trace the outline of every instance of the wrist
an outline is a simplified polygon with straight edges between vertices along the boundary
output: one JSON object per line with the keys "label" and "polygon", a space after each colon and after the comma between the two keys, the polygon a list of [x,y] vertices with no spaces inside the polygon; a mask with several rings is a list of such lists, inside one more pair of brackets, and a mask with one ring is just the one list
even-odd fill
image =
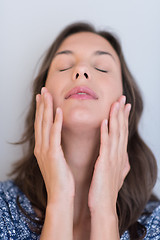
{"label": "wrist", "polygon": [[52,200],[51,202],[51,200],[47,202],[46,211],[51,211],[51,212],[56,210],[59,211],[64,212],[64,211],[66,212],[73,211],[74,204],[74,200],[72,199],[67,200],[65,199],[56,199]]}
{"label": "wrist", "polygon": [[91,213],[91,222],[97,222],[98,224],[98,221],[101,225],[101,223],[105,223],[108,224],[108,222],[115,224],[119,225],[118,224],[118,217],[116,213],[111,211],[95,211]]}
{"label": "wrist", "polygon": [[65,195],[61,196],[56,194],[54,194],[54,197],[48,197],[47,202],[47,206],[51,206],[49,207],[55,206],[60,207],[65,206],[72,207],[70,206],[74,205],[74,196],[70,197],[64,196]]}
{"label": "wrist", "polygon": [[99,205],[93,208],[90,208],[90,210],[91,216],[95,217],[96,216],[101,217],[105,216],[104,217],[108,216],[112,218],[117,218],[117,214],[116,205],[115,203],[115,206],[114,206],[110,204],[104,206],[101,204],[99,204]]}
{"label": "wrist", "polygon": [[73,226],[73,204],[70,202],[66,202],[61,200],[61,201],[48,202],[46,209],[44,225],[43,226],[41,237],[41,239],[50,239],[54,240],[61,239],[67,239],[72,240]]}
{"label": "wrist", "polygon": [[119,235],[118,218],[117,214],[113,213],[101,212],[95,212],[91,214],[91,240],[96,240],[101,239],[110,240],[115,239],[113,240],[118,240],[120,239]]}

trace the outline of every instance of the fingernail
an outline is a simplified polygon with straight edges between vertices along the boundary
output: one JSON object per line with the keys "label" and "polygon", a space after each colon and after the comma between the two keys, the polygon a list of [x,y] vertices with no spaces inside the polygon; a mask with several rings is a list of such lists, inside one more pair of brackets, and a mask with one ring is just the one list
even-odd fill
{"label": "fingernail", "polygon": [[106,120],[105,118],[105,124],[107,127],[108,122],[107,118]]}
{"label": "fingernail", "polygon": [[40,98],[39,94],[37,94],[36,97],[36,101],[38,102]]}
{"label": "fingernail", "polygon": [[124,94],[122,100],[123,104],[127,103],[126,102],[126,96]]}
{"label": "fingernail", "polygon": [[46,100],[47,97],[47,93],[45,92],[44,91],[43,95]]}
{"label": "fingernail", "polygon": [[42,96],[45,92],[45,87],[42,87],[41,92]]}
{"label": "fingernail", "polygon": [[124,105],[126,101],[126,97],[127,96],[123,95],[120,100],[120,104],[123,105]]}
{"label": "fingernail", "polygon": [[127,106],[127,110],[130,111],[131,109],[131,104],[128,104]]}
{"label": "fingernail", "polygon": [[58,115],[61,111],[62,110],[58,107],[57,106],[56,112]]}

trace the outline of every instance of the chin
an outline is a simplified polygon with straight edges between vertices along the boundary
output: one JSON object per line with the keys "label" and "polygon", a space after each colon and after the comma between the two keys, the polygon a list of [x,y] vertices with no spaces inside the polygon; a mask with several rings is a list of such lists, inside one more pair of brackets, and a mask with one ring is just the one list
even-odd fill
{"label": "chin", "polygon": [[86,130],[92,129],[99,128],[101,124],[102,120],[98,119],[97,116],[93,115],[85,114],[77,113],[73,112],[75,113],[65,116],[64,114],[63,121],[63,126],[66,128],[83,130],[88,131]]}
{"label": "chin", "polygon": [[[88,128],[99,128],[101,125],[102,120],[105,118],[103,108],[98,107],[94,107],[90,105],[83,105],[79,106],[78,104],[75,106],[64,106],[62,110],[63,112],[63,126],[66,127],[73,128],[78,127],[82,129]],[[102,109],[102,111],[99,110]]]}

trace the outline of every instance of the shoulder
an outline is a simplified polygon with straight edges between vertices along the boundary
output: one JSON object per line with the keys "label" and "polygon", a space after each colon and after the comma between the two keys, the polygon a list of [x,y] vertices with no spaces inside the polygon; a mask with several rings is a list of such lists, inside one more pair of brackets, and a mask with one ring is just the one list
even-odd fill
{"label": "shoulder", "polygon": [[[31,206],[30,202],[17,186],[15,185],[13,181],[7,181],[3,182],[0,182],[0,239],[14,239],[18,240],[23,239],[32,239],[31,235],[33,235],[30,230],[28,226],[28,222],[26,218],[22,212],[21,211],[17,203],[17,198],[19,201],[19,203],[24,210],[29,214],[33,214],[34,213]],[[24,236],[29,237],[31,238],[24,238]]]}
{"label": "shoulder", "polygon": [[13,199],[11,200],[15,199],[20,192],[19,188],[12,182],[14,181],[8,180],[10,181],[0,182],[0,198],[3,198],[5,200],[9,200]]}
{"label": "shoulder", "polygon": [[12,180],[7,180],[9,181],[1,182],[0,183],[0,207],[1,211],[12,211],[10,210],[14,208],[18,208],[17,203],[17,199],[19,199],[19,202],[23,205],[29,206],[30,204],[28,200],[18,187],[19,186],[16,186]]}
{"label": "shoulder", "polygon": [[4,204],[9,208],[15,206],[18,208],[17,202],[19,202],[19,203],[27,212],[32,213],[33,213],[33,210],[31,206],[30,202],[24,194],[19,188],[19,187],[15,185],[14,181],[10,180],[4,182],[0,182],[0,209],[2,209],[2,207]]}
{"label": "shoulder", "polygon": [[[142,214],[138,220],[138,222],[145,226],[146,230],[146,235],[144,238],[144,240],[150,240],[154,239],[155,240],[159,240],[160,238],[160,202],[148,202],[144,210],[144,214]],[[127,232],[126,230],[122,236],[121,235],[121,240],[128,240],[130,239],[128,230]]]}
{"label": "shoulder", "polygon": [[144,239],[149,240],[153,239],[156,240],[160,239],[160,202],[149,202],[146,206],[144,213],[140,218],[139,221],[142,224],[146,227],[146,235]]}
{"label": "shoulder", "polygon": [[6,181],[4,182],[0,182],[0,214],[5,214],[10,210],[11,204],[12,206],[16,204],[16,200],[19,193],[19,191],[18,187],[16,187],[12,181]]}

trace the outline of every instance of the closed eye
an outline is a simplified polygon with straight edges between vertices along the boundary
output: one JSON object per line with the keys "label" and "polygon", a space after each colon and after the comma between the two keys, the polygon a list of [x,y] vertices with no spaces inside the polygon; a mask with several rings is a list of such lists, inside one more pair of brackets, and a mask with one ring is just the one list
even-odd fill
{"label": "closed eye", "polygon": [[100,69],[95,67],[95,69],[101,72],[107,73],[108,71]]}
{"label": "closed eye", "polygon": [[72,67],[68,67],[70,68],[61,69],[58,71],[62,72],[70,69]]}

